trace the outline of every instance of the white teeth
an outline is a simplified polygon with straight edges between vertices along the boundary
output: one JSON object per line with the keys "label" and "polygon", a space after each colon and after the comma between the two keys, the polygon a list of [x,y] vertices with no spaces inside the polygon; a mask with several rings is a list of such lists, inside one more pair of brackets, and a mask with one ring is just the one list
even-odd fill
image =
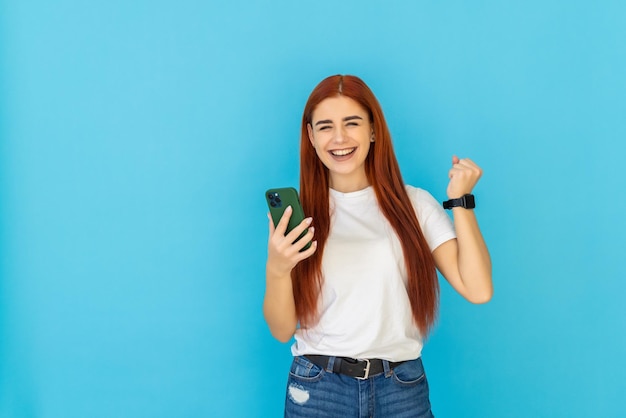
{"label": "white teeth", "polygon": [[349,148],[351,149],[333,150],[332,149],[331,153],[336,156],[343,156],[347,155],[351,153],[356,149],[354,148]]}

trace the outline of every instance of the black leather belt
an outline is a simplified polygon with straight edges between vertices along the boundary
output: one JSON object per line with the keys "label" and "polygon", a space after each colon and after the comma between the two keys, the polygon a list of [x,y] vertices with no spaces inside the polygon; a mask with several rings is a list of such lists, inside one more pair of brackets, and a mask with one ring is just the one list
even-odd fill
{"label": "black leather belt", "polygon": [[[384,372],[383,360],[379,359],[365,359],[361,360],[345,357],[335,357],[332,369],[333,372],[353,377],[359,379],[366,379]],[[304,357],[323,369],[327,370],[331,357],[322,355],[305,355]],[[398,366],[404,362],[388,362],[390,370]]]}

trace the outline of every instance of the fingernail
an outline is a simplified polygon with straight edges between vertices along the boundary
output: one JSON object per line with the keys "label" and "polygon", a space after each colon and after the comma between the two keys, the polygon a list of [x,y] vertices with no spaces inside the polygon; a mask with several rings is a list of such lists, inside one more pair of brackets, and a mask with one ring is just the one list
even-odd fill
{"label": "fingernail", "polygon": [[307,224],[311,224],[312,220],[312,217],[307,218],[305,219],[306,223]]}
{"label": "fingernail", "polygon": [[310,227],[309,230],[311,233],[314,233],[315,229],[314,227]]}

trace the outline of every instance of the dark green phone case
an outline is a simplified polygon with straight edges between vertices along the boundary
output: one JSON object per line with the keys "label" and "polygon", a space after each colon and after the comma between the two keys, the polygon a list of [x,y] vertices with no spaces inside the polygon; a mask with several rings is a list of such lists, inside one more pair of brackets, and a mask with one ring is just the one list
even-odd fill
{"label": "dark green phone case", "polygon": [[[292,207],[293,211],[289,221],[286,233],[288,233],[302,222],[305,217],[296,189],[292,187],[288,187],[286,188],[275,188],[267,190],[265,194],[266,201],[268,205],[273,222],[275,227],[277,225],[282,217],[285,210],[288,206]],[[309,231],[307,229],[295,240],[297,241],[305,235]],[[310,242],[302,249],[304,250],[309,248],[311,244]]]}

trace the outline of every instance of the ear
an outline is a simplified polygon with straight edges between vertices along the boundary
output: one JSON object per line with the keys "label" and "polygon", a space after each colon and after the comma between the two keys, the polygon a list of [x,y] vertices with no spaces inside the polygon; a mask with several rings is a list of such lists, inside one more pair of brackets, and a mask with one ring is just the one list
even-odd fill
{"label": "ear", "polygon": [[311,124],[309,124],[308,122],[307,127],[308,136],[312,146],[315,147],[314,141],[313,130]]}

